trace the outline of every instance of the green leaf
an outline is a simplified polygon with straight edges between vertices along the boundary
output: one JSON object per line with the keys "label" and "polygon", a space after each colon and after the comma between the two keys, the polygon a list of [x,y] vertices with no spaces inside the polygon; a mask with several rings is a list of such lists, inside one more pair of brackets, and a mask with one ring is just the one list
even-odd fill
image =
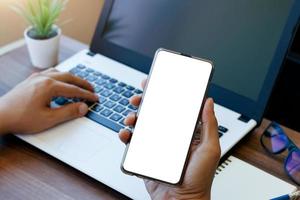
{"label": "green leaf", "polygon": [[24,17],[27,22],[32,26],[34,31],[37,38],[46,38],[51,37],[51,33],[53,36],[53,26],[57,21],[57,20],[61,13],[65,8],[68,2],[68,0],[27,0],[26,4],[22,6],[20,4],[16,4],[9,7],[18,14]]}

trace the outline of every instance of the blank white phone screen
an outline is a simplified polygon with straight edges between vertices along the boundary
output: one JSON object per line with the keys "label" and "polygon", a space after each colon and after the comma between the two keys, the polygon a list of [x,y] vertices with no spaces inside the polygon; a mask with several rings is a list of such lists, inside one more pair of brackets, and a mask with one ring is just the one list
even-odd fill
{"label": "blank white phone screen", "polygon": [[212,69],[212,64],[201,60],[188,57],[162,50],[159,50],[152,66],[152,70],[143,99],[138,118],[123,164],[123,168],[127,171],[159,180],[174,184],[178,183],[180,179],[196,124]]}

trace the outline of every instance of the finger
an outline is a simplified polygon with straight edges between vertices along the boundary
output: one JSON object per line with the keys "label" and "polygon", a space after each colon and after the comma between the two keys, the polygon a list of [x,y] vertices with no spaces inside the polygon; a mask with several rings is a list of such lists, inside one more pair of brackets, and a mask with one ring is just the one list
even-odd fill
{"label": "finger", "polygon": [[130,99],[130,103],[135,106],[138,107],[140,104],[141,100],[141,96],[134,96]]}
{"label": "finger", "polygon": [[72,73],[64,72],[51,71],[47,73],[46,72],[46,77],[47,76],[56,80],[59,81],[75,85],[82,88],[93,92],[94,90],[92,85],[87,81],[71,74]]}
{"label": "finger", "polygon": [[57,108],[51,109],[53,108],[49,108],[50,110],[50,115],[51,117],[49,119],[49,127],[51,127],[64,122],[67,121],[84,116],[88,111],[88,107],[85,103],[79,102],[81,103],[74,103],[68,104],[64,106]]}
{"label": "finger", "polygon": [[50,68],[46,70],[40,72],[40,74],[45,75],[50,74],[48,73],[59,72],[54,68]]}
{"label": "finger", "polygon": [[125,144],[127,144],[130,140],[132,134],[131,133],[131,132],[125,129],[121,129],[123,130],[120,130],[119,135],[120,140]]}
{"label": "finger", "polygon": [[93,102],[98,101],[99,97],[95,94],[90,91],[83,89],[74,85],[66,84],[68,83],[59,82],[57,81],[51,89],[50,93],[51,97],[56,97],[61,96],[69,98],[75,98],[84,99]]}
{"label": "finger", "polygon": [[205,143],[210,143],[213,145],[218,145],[219,143],[218,128],[218,124],[215,116],[214,109],[214,104],[213,99],[210,98],[206,100],[205,105],[203,109],[202,116],[202,125],[201,138],[204,144]]}
{"label": "finger", "polygon": [[[140,104],[141,100],[141,96],[135,95],[137,96],[133,96],[130,100],[130,103],[135,106],[138,107]],[[142,82],[142,87],[144,90],[147,80],[148,79],[144,79]]]}
{"label": "finger", "polygon": [[129,113],[127,117],[125,118],[124,123],[126,126],[134,126],[136,121],[136,117],[135,113]]}
{"label": "finger", "polygon": [[147,82],[147,79],[144,79],[142,82],[142,87],[144,90]]}

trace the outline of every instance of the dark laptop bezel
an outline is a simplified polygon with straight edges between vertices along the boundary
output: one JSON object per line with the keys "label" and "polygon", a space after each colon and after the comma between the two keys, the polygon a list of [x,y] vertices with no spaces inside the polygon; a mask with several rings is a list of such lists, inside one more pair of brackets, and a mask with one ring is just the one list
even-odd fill
{"label": "dark laptop bezel", "polygon": [[[243,120],[248,119],[246,118],[257,120],[255,121],[260,122],[262,118],[273,87],[291,42],[295,34],[300,15],[300,1],[293,0],[291,10],[273,58],[265,80],[257,101],[248,98],[214,84],[211,84],[208,95],[213,97],[216,103],[233,110],[243,115]],[[133,51],[117,45],[103,39],[102,37],[106,24],[108,18],[115,0],[105,0],[104,4],[98,23],[90,48],[91,52],[96,54],[98,53],[125,64],[135,69],[148,74],[153,58],[150,58]]]}

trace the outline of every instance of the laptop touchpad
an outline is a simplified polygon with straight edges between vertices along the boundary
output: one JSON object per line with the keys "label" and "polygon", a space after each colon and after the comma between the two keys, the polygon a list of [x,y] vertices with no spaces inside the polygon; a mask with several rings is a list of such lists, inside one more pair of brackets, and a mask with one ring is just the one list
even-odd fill
{"label": "laptop touchpad", "polygon": [[34,136],[35,138],[39,140],[45,145],[62,154],[67,154],[67,156],[70,156],[79,161],[85,161],[87,160],[97,153],[97,154],[104,148],[112,142],[111,139],[104,134],[100,132],[102,130],[94,126],[94,124],[89,124],[89,120],[82,118],[65,123],[42,133]]}

